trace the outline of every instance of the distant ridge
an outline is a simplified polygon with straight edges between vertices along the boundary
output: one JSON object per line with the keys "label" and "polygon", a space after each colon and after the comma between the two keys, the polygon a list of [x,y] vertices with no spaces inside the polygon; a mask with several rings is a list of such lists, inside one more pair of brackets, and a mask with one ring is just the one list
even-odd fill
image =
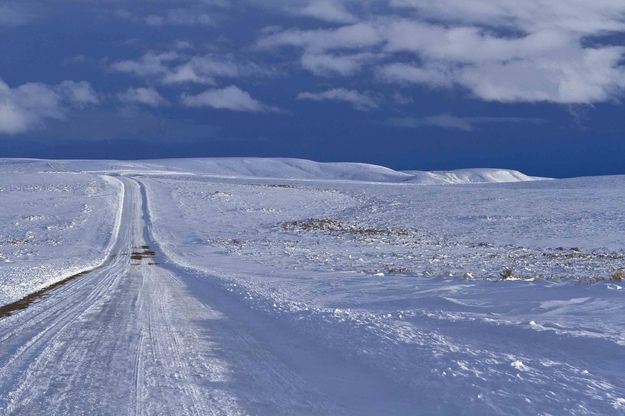
{"label": "distant ridge", "polygon": [[461,184],[484,183],[496,183],[519,182],[538,180],[543,180],[548,178],[533,177],[526,175],[519,171],[507,169],[479,168],[463,169],[447,171],[403,171],[413,176],[409,181],[422,184]]}
{"label": "distant ridge", "polygon": [[520,182],[545,179],[526,175],[516,170],[484,168],[466,169],[447,171],[398,171],[378,165],[346,162],[317,162],[303,159],[283,158],[230,157],[228,158],[201,158],[128,161],[100,160],[51,160],[29,159],[0,159],[0,170],[4,172],[34,171],[100,171],[170,173],[184,173],[216,176],[316,180],[342,180],[368,182],[403,183],[430,185],[490,183]]}

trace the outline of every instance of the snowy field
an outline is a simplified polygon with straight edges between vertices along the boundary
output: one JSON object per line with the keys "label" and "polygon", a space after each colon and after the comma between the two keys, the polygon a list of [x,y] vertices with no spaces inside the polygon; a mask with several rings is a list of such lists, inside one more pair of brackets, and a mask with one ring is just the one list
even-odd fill
{"label": "snowy field", "polygon": [[18,169],[7,169],[4,165],[0,169],[0,306],[15,301],[58,280],[96,266],[104,261],[110,251],[107,247],[114,237],[116,218],[118,214],[122,190],[120,182],[105,176],[63,173],[34,173],[38,170],[22,166]]}
{"label": "snowy field", "polygon": [[[0,241],[0,306],[65,275],[92,268],[110,258],[95,274],[49,298],[50,310],[70,298],[73,312],[82,318],[35,343],[50,324],[30,311],[45,315],[45,301],[0,322],[0,382],[0,414],[25,414],[45,405],[50,414],[122,413],[127,414],[168,414],[176,402],[175,414],[299,414],[592,415],[625,414],[625,239],[625,176],[540,181],[515,171],[482,169],[451,172],[399,172],[376,166],[357,164],[325,164],[291,159],[199,159],[133,162],[3,161],[0,165],[0,219],[3,225]],[[113,392],[106,379],[122,383],[127,374],[130,393]],[[88,333],[98,327],[98,343],[82,335],[80,345],[72,335]],[[74,348],[69,356],[58,346],[64,342]],[[155,254],[137,254],[138,247],[153,250]],[[33,335],[17,335],[24,328],[32,328]],[[21,343],[37,345],[25,353]],[[107,331],[125,341],[114,343]],[[132,249],[134,258],[121,261]]]}

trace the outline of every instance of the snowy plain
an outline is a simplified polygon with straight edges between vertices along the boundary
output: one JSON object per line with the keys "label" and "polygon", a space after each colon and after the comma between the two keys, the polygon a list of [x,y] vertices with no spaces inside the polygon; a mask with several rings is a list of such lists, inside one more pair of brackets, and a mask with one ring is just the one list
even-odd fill
{"label": "snowy plain", "polygon": [[105,176],[70,173],[38,173],[39,165],[33,169],[26,164],[7,169],[2,165],[0,176],[0,305],[16,301],[36,290],[47,286],[63,278],[97,266],[103,262],[110,250],[109,244],[115,237],[121,199],[123,194],[120,182]]}
{"label": "snowy plain", "polygon": [[[625,176],[540,181],[515,171],[482,169],[451,172],[399,172],[377,166],[358,164],[327,164],[291,159],[239,159],[232,158],[122,162],[7,160],[0,162],[3,241],[27,241],[22,253],[10,244],[1,247],[0,277],[5,303],[69,272],[91,268],[108,257],[104,267],[24,311],[0,320],[0,413],[17,414],[44,408],[51,414],[121,413],[131,414],[207,414],[484,414],[597,415],[625,413],[625,284],[618,279],[625,266]],[[155,251],[154,261],[121,259],[141,245]],[[49,321],[73,313],[81,319],[67,321],[45,339]],[[123,385],[127,376],[128,393],[111,391],[110,379]],[[83,334],[80,345],[75,335],[98,331],[97,342]],[[39,222],[24,222],[23,215],[42,217]],[[76,300],[62,312],[63,297]],[[20,334],[23,327],[32,328],[33,336]],[[62,228],[49,227],[53,222],[73,225]],[[57,344],[73,347],[70,355]],[[45,318],[48,308],[59,316]]]}

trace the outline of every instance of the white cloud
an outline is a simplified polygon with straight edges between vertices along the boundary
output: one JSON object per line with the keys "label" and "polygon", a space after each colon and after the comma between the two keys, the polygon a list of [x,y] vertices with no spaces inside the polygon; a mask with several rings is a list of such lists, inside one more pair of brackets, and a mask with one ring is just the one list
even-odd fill
{"label": "white cloud", "polygon": [[508,61],[514,59],[526,59],[539,57],[554,51],[575,47],[575,38],[568,33],[552,30],[545,30],[518,37],[510,37],[498,36],[491,32],[475,27],[458,26],[454,27],[443,27],[420,22],[401,20],[395,20],[388,24],[386,29],[386,49],[395,52],[407,51],[416,53],[425,58],[432,60],[452,61],[460,63],[476,63],[492,61]]}
{"label": "white cloud", "polygon": [[187,95],[185,94],[181,96],[181,103],[188,107],[204,107],[234,111],[251,112],[260,112],[271,111],[272,109],[261,102],[251,97],[250,94],[235,86],[230,86],[220,89],[209,89],[196,95]]}
{"label": "white cloud", "polygon": [[151,51],[144,54],[141,58],[134,60],[128,60],[118,61],[111,64],[111,69],[120,72],[130,73],[140,77],[152,77],[156,76],[161,77],[167,75],[170,71],[170,63],[171,63],[179,59],[179,54],[175,52],[169,52],[159,53]]}
{"label": "white cloud", "polygon": [[515,37],[507,37],[475,27],[442,27],[424,23],[401,21],[389,26],[386,47],[388,51],[413,52],[422,62],[417,64],[397,63],[386,64],[378,70],[378,74],[387,81],[414,83],[437,87],[450,87],[457,85],[466,88],[475,96],[485,100],[507,102],[524,101],[528,102],[545,101],[561,103],[589,103],[609,100],[619,94],[625,86],[625,69],[621,64],[625,49],[621,47],[583,47],[579,34],[554,28],[542,28],[538,31]]}
{"label": "white cloud", "polygon": [[394,118],[389,120],[389,124],[397,127],[414,128],[422,127],[426,126],[465,131],[473,131],[477,126],[485,124],[512,123],[518,123],[541,124],[545,121],[537,118],[513,117],[462,117],[449,114],[440,114],[419,118],[405,117],[407,118]]}
{"label": "white cloud", "polygon": [[58,119],[64,119],[68,110],[72,108],[82,108],[91,104],[97,104],[99,100],[89,84],[85,82],[64,81],[56,86],[50,86],[39,83],[28,83],[12,88],[0,79],[0,134],[19,134],[43,126],[46,120]]}
{"label": "white cloud", "polygon": [[115,10],[114,15],[120,18],[134,22],[156,27],[167,26],[216,26],[221,16],[219,9],[224,9],[223,5],[219,4],[209,4],[209,2],[204,1],[199,4],[192,6],[167,9],[161,10],[157,7],[150,8],[155,11],[149,14],[136,13],[126,9],[119,9]]}
{"label": "white cloud", "polygon": [[434,87],[448,88],[456,85],[467,89],[478,98],[490,101],[509,102],[552,102],[565,104],[602,102],[616,99],[625,87],[625,70],[620,63],[625,52],[624,47],[606,47],[598,49],[589,48],[569,51],[576,56],[555,54],[535,59],[483,62],[478,65],[456,65],[452,63],[438,62],[424,66],[400,63],[386,65],[378,69],[379,76],[388,82],[411,83]]}
{"label": "white cloud", "polygon": [[66,80],[60,83],[56,88],[56,90],[63,100],[70,103],[79,108],[83,108],[92,105],[97,105],[100,101],[97,95],[89,83],[85,81],[78,81],[80,82]]}
{"label": "white cloud", "polygon": [[345,23],[349,23],[354,21],[355,17],[345,9],[341,3],[335,0],[315,0],[300,9],[300,14],[311,17],[330,22]]}
{"label": "white cloud", "polygon": [[23,132],[38,126],[46,119],[60,119],[63,115],[60,100],[58,96],[53,89],[43,84],[33,83],[28,83],[12,89],[4,82],[0,80],[0,133],[9,134],[15,134]]}
{"label": "white cloud", "polygon": [[447,114],[442,114],[440,115],[430,116],[422,118],[394,118],[389,120],[390,124],[397,127],[415,128],[425,126],[442,127],[440,128],[455,129],[465,131],[472,131],[475,124],[466,118],[459,117]]}
{"label": "white cloud", "polygon": [[585,104],[612,100],[621,96],[625,87],[625,46],[610,44],[609,34],[625,34],[625,2],[621,0],[601,0],[597,1],[575,0],[558,1],[546,0],[391,0],[388,7],[378,7],[376,16],[363,14],[348,24],[338,27],[315,29],[273,29],[262,32],[256,44],[259,48],[269,50],[276,48],[292,47],[300,54],[300,63],[304,69],[318,76],[350,75],[372,67],[376,79],[394,83],[412,83],[435,88],[451,88],[460,87],[481,100],[508,102],[551,102],[567,104]]}
{"label": "white cloud", "polygon": [[162,14],[152,14],[145,17],[145,23],[152,26],[178,25],[179,26],[191,26],[195,25],[206,26],[215,26],[216,22],[214,17],[204,11],[191,8],[178,8],[176,9],[171,9]]}
{"label": "white cloud", "polygon": [[305,92],[298,94],[297,99],[299,100],[324,101],[337,101],[349,103],[356,109],[360,111],[368,111],[377,108],[378,106],[374,99],[367,95],[357,91],[340,88],[336,88],[317,93]]}
{"label": "white cloud", "polygon": [[547,29],[552,29],[589,34],[606,31],[621,31],[625,29],[624,15],[625,5],[621,0],[600,0],[596,1],[578,0],[555,1],[549,0],[528,0],[524,1],[506,0],[469,0],[465,1],[449,0],[391,0],[390,4],[397,7],[410,8],[414,9],[420,18],[434,18],[438,20],[475,24],[494,27],[506,27],[530,33]]}
{"label": "white cloud", "polygon": [[478,97],[488,100],[505,102],[518,101],[549,101],[561,103],[587,103],[607,101],[616,98],[625,86],[625,70],[620,65],[625,49],[621,47],[576,50],[571,53],[575,56],[563,56],[554,55],[540,59],[489,63],[476,67],[467,67],[458,73],[457,82],[467,87]]}
{"label": "white cloud", "polygon": [[194,84],[215,85],[219,79],[270,76],[272,71],[249,62],[238,62],[232,57],[228,55],[194,55],[190,56],[179,52],[158,52],[150,51],[137,59],[118,61],[111,64],[111,70],[127,73],[143,78],[154,79],[164,84]]}
{"label": "white cloud", "polygon": [[300,61],[301,66],[306,70],[318,76],[331,76],[335,75],[348,76],[360,72],[365,65],[377,59],[376,55],[368,50],[379,45],[384,40],[375,26],[370,24],[357,23],[332,29],[304,30],[295,29],[283,30],[269,30],[264,32],[257,42],[257,47],[264,51],[282,47],[294,47],[302,50]]}
{"label": "white cloud", "polygon": [[384,40],[375,26],[367,23],[357,23],[352,25],[348,25],[333,29],[302,30],[296,29],[290,29],[282,31],[266,32],[258,39],[257,46],[262,49],[267,49],[286,46],[289,46],[302,48],[308,52],[320,52],[332,50],[368,48],[379,44]]}
{"label": "white cloud", "polygon": [[24,25],[32,21],[35,17],[32,11],[26,8],[19,3],[11,4],[10,2],[5,4],[0,4],[0,27],[15,27],[19,26]]}
{"label": "white cloud", "polygon": [[246,0],[252,5],[276,12],[292,16],[303,16],[331,23],[350,23],[355,21],[356,18],[347,8],[345,4],[351,2],[347,0],[291,0],[287,1],[281,0]]}
{"label": "white cloud", "polygon": [[372,55],[368,53],[347,54],[317,53],[304,53],[301,58],[301,63],[302,67],[316,75],[327,76],[339,75],[344,76],[349,76],[361,71],[365,63],[372,59]]}
{"label": "white cloud", "polygon": [[160,95],[158,91],[153,88],[140,87],[138,88],[130,88],[123,92],[118,94],[119,100],[125,103],[132,104],[141,104],[152,107],[158,107],[167,104],[167,101]]}
{"label": "white cloud", "polygon": [[390,97],[393,102],[399,105],[406,105],[414,103],[414,99],[413,98],[409,96],[396,91]]}
{"label": "white cloud", "polygon": [[171,69],[167,75],[163,78],[163,82],[168,84],[183,83],[215,84],[215,78],[237,78],[246,73],[247,68],[243,69],[238,65],[221,57],[208,55],[206,56],[195,56],[183,63]]}
{"label": "white cloud", "polygon": [[452,87],[454,78],[453,69],[440,65],[419,66],[402,63],[393,63],[384,65],[378,69],[378,74],[380,78],[389,82],[410,83],[421,84],[434,87]]}

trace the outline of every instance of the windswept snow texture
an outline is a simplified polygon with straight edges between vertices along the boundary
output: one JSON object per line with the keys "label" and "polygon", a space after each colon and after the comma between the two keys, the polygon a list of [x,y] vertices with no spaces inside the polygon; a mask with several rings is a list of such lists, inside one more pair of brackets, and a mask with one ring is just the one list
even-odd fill
{"label": "windswept snow texture", "polygon": [[[2,186],[21,186],[22,181],[76,187],[70,194],[79,195],[80,184],[100,184],[101,208],[110,212],[100,227],[112,235],[117,180],[125,184],[120,230],[109,259],[92,276],[65,286],[42,302],[0,322],[0,414],[46,414],[401,415],[619,415],[625,413],[625,259],[625,176],[538,181],[512,171],[486,169],[430,173],[403,173],[369,165],[326,164],[290,159],[198,159],[120,162],[58,161],[5,161]],[[45,215],[53,215],[64,199],[37,193],[47,200]],[[69,259],[84,246],[67,244],[61,248]],[[426,185],[514,180],[518,182],[441,186]],[[68,242],[83,241],[67,231],[58,238]],[[11,196],[10,203],[19,206],[24,190]],[[99,198],[69,198],[81,205]],[[70,220],[76,211],[68,208],[64,213]]]}
{"label": "windswept snow texture", "polygon": [[462,170],[429,172],[417,171],[404,171],[413,177],[406,180],[412,183],[436,185],[437,184],[463,184],[486,183],[496,183],[519,182],[544,179],[543,178],[531,177],[515,170],[503,169],[460,169]]}
{"label": "windswept snow texture", "polygon": [[[621,236],[625,226],[625,177],[614,177],[455,187],[343,183],[276,182],[187,177],[141,178],[147,189],[156,240],[173,261],[218,276],[228,288],[255,308],[290,323],[291,327],[340,354],[356,358],[401,385],[410,387],[423,404],[421,410],[426,414],[620,414],[625,390],[625,309],[623,283],[609,279],[625,266],[625,243]],[[600,283],[587,283],[595,276]]]}
{"label": "windswept snow texture", "polygon": [[121,186],[117,180],[87,174],[45,173],[8,173],[4,170],[0,175],[0,306],[19,300],[26,295],[62,279],[98,265],[107,257],[107,246],[113,237],[121,193]]}

